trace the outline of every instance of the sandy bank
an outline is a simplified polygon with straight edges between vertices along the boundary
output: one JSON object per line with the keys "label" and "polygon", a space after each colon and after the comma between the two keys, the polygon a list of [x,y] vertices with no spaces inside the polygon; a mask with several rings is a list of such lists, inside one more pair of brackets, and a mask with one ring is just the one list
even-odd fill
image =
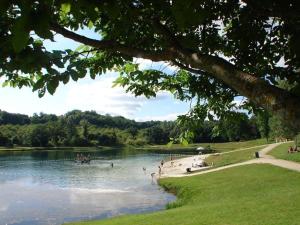
{"label": "sandy bank", "polygon": [[[193,165],[200,164],[204,162],[202,161],[210,155],[208,154],[206,155],[199,155],[191,156],[174,160],[172,160],[165,162],[162,168],[161,178],[166,177],[171,177],[186,174],[186,169],[189,168],[193,168]],[[204,170],[208,168],[209,167],[199,167]]]}

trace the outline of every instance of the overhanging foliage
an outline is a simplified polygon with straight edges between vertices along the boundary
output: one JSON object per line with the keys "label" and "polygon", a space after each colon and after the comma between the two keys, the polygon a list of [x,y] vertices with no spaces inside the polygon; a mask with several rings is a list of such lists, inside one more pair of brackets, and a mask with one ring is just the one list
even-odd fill
{"label": "overhanging foliage", "polygon": [[[116,82],[138,95],[154,96],[158,90],[169,90],[182,100],[196,98],[196,109],[192,112],[204,112],[209,117],[212,113],[220,117],[233,107],[232,102],[235,96],[246,96],[252,105],[264,108],[299,126],[300,122],[298,116],[300,112],[299,90],[300,46],[300,11],[299,0],[263,0],[258,2],[250,0],[207,0],[175,1],[119,0],[112,1],[82,0],[69,1],[65,0],[2,0],[0,4],[0,76],[6,79],[5,85],[10,85],[15,87],[30,86],[42,96],[47,92],[53,94],[60,82],[67,83],[70,79],[77,80],[88,75],[93,78],[109,70],[121,71],[121,76]],[[133,62],[134,57],[166,62],[179,67],[173,74],[167,74],[153,69],[141,71]],[[75,51],[69,49],[48,51],[44,46],[44,40],[52,40],[56,33],[85,45]],[[90,28],[99,35],[97,39],[79,35],[76,31]],[[290,90],[284,90],[277,87],[278,80],[284,80],[295,86]],[[203,115],[198,116],[203,119]]]}

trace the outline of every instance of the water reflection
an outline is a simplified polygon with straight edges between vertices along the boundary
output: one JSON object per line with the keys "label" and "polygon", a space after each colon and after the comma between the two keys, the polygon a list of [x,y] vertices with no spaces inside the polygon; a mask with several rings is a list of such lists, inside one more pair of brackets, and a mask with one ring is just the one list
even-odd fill
{"label": "water reflection", "polygon": [[[76,163],[72,160],[76,157],[77,152],[65,151],[58,151],[10,152],[0,155],[0,221],[5,224],[18,225],[30,225],[59,224],[69,221],[103,218],[128,213],[135,213],[156,210],[164,208],[165,204],[174,199],[174,196],[164,192],[159,186],[151,184],[151,178],[150,173],[156,170],[158,164],[162,158],[162,155],[154,154],[130,154],[129,151],[93,151],[87,152],[94,158],[89,165]],[[148,168],[146,172],[141,169],[144,167]],[[114,162],[114,168],[110,166],[111,162]]]}

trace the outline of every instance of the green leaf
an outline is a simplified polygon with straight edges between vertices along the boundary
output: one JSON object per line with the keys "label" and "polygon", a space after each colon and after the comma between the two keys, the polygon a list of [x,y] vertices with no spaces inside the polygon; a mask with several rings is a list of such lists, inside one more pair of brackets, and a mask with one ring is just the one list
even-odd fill
{"label": "green leaf", "polygon": [[64,74],[61,78],[61,79],[65,85],[66,84],[68,83],[70,78],[68,74]]}
{"label": "green leaf", "polygon": [[123,81],[123,77],[119,76],[116,80],[113,81],[113,83],[112,87],[114,88],[114,87],[122,85]]}
{"label": "green leaf", "polygon": [[33,89],[31,90],[35,91],[42,88],[43,87],[45,83],[44,79],[40,79],[33,85]]}
{"label": "green leaf", "polygon": [[34,46],[39,46],[39,47],[43,46],[43,41],[39,39],[35,40],[34,41]]}
{"label": "green leaf", "polygon": [[70,12],[71,8],[71,4],[69,3],[62,3],[61,6],[61,11],[66,14]]}
{"label": "green leaf", "polygon": [[92,21],[89,21],[88,24],[88,28],[91,29],[93,28],[94,24]]}
{"label": "green leaf", "polygon": [[11,83],[9,81],[5,81],[2,83],[2,87],[5,87],[9,85]]}
{"label": "green leaf", "polygon": [[90,71],[90,78],[94,80],[96,76],[96,75],[95,71],[91,70]]}
{"label": "green leaf", "polygon": [[51,31],[47,29],[35,29],[36,34],[40,37],[46,39],[54,40],[53,37],[53,35]]}
{"label": "green leaf", "polygon": [[12,44],[14,49],[17,53],[21,51],[27,44],[29,39],[29,30],[27,29],[28,27],[28,20],[27,16],[21,16],[21,17],[17,19],[12,29]]}
{"label": "green leaf", "polygon": [[71,78],[75,81],[79,80],[78,79],[78,73],[74,70],[70,70]]}
{"label": "green leaf", "polygon": [[137,65],[132,63],[127,63],[124,67],[124,71],[128,74],[137,70]]}
{"label": "green leaf", "polygon": [[44,96],[45,94],[45,90],[46,92],[45,88],[45,87],[39,90],[38,91],[38,95],[40,98]]}
{"label": "green leaf", "polygon": [[52,32],[50,30],[50,20],[51,16],[49,12],[44,12],[43,14],[39,15],[37,15],[33,16],[32,20],[35,20],[33,26],[34,26],[33,28],[36,34],[40,37],[45,39],[49,39],[53,41],[54,41]]}
{"label": "green leaf", "polygon": [[78,52],[88,50],[90,49],[90,47],[82,44],[83,45],[79,45],[75,50],[75,52]]}
{"label": "green leaf", "polygon": [[48,92],[52,95],[54,94],[57,87],[58,87],[59,81],[57,79],[54,79],[50,80],[47,84],[47,88]]}

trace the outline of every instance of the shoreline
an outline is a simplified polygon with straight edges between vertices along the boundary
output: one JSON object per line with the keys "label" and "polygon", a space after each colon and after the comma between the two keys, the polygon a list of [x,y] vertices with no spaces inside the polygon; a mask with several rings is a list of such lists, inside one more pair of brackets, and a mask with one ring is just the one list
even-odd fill
{"label": "shoreline", "polygon": [[194,150],[198,147],[206,147],[204,148],[210,147],[215,153],[219,151],[223,152],[226,147],[233,150],[247,147],[251,147],[259,145],[265,145],[270,144],[261,139],[250,140],[237,142],[223,142],[201,143],[192,143],[187,146],[184,146],[180,144],[173,144],[171,147],[166,144],[158,145],[144,145],[140,146],[136,145],[126,145],[104,146],[88,146],[84,147],[74,146],[45,147],[16,146],[10,147],[0,146],[0,151],[32,151],[45,150],[43,151],[50,150],[85,150],[89,149],[98,150],[103,150],[127,148],[138,151],[158,152],[173,153],[178,153],[193,154],[198,153]]}
{"label": "shoreline", "polygon": [[67,146],[55,147],[33,147],[23,146],[9,147],[5,147],[1,146],[0,148],[0,152],[3,151],[54,151],[59,150],[72,151],[83,150],[81,151],[92,150],[96,150],[94,151],[101,150],[106,150],[120,148],[124,148],[124,146],[96,146],[78,147],[71,147]]}
{"label": "shoreline", "polygon": [[138,148],[131,146],[105,146],[93,147],[95,146],[87,147],[18,147],[20,146],[12,148],[0,147],[0,154],[5,154],[11,152],[29,152],[27,153],[34,152],[51,152],[51,151],[55,152],[55,151],[79,153],[83,152],[96,152],[119,151],[127,151],[133,153],[140,153],[155,154],[168,155],[172,155],[175,157],[183,157],[195,154],[195,152],[194,152],[189,149],[181,148],[183,149],[166,149],[168,148],[157,150],[159,149],[149,148],[146,146],[142,148]]}

